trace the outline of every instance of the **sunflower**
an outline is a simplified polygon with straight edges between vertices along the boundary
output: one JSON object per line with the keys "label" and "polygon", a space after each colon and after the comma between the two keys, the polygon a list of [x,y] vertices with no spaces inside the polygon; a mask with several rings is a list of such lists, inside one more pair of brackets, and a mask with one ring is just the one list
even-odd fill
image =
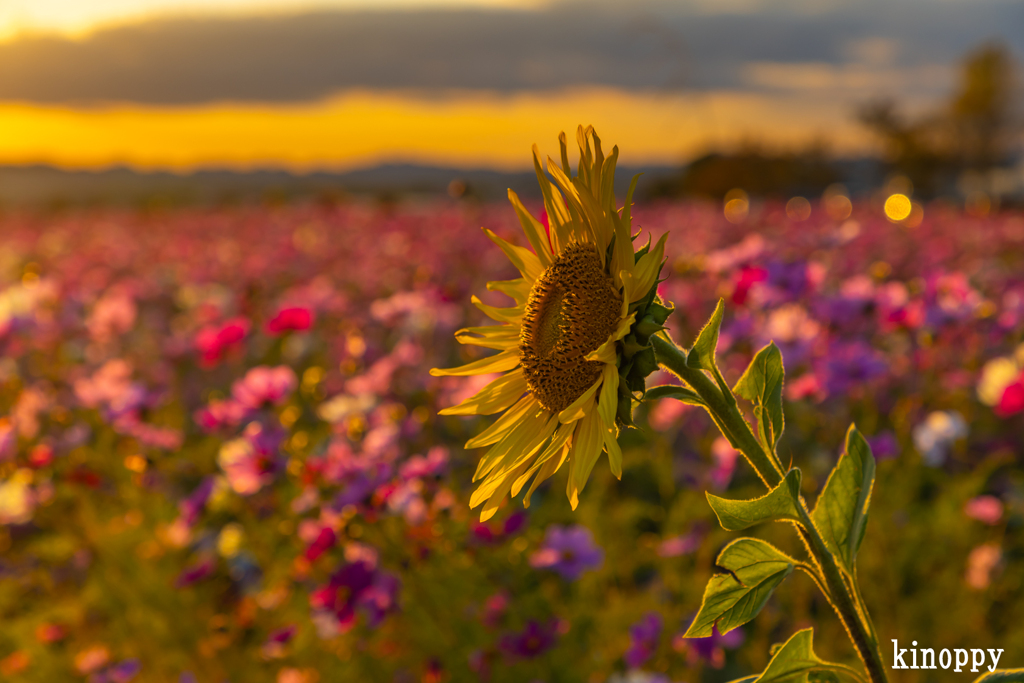
{"label": "sunflower", "polygon": [[492,425],[466,443],[466,449],[486,448],[472,481],[480,483],[470,499],[471,508],[484,503],[480,520],[488,520],[507,495],[515,496],[533,478],[523,502],[527,508],[534,489],[568,462],[567,496],[573,509],[600,455],[607,451],[611,473],[621,479],[622,455],[617,439],[620,426],[630,424],[634,393],[643,390],[643,378],[656,367],[648,340],[671,311],[654,296],[664,252],[664,236],[655,244],[634,252],[630,213],[631,199],[638,178],[633,178],[623,208],[616,210],[613,183],[618,147],[605,157],[592,127],[577,130],[580,158],[577,176],[571,176],[565,134],[560,134],[561,168],[549,157],[547,167],[554,183],[544,174],[536,144],[533,149],[535,171],[542,191],[548,226],[533,218],[513,191],[507,193],[533,250],[511,244],[484,228],[522,274],[518,279],[488,283],[486,288],[510,296],[515,306],[504,308],[488,306],[474,296],[472,302],[499,325],[466,328],[455,333],[458,342],[494,349],[500,352],[456,369],[431,369],[433,376],[464,376],[493,373],[505,373],[460,404],[440,411],[441,415],[490,415],[505,411]]}

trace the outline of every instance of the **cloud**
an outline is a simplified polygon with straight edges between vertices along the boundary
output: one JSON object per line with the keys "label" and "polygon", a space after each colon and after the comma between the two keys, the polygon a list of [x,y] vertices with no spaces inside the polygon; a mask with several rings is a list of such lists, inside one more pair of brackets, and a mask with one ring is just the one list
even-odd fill
{"label": "cloud", "polygon": [[1024,33],[1015,30],[1024,20],[1017,0],[882,3],[875,0],[850,5],[831,3],[813,11],[800,0],[790,0],[781,10],[754,0],[733,1],[730,12],[711,12],[705,0],[682,6],[662,0],[644,0],[617,7],[615,3],[555,3],[530,11],[459,9],[385,11],[351,10],[277,16],[226,16],[199,18],[166,18],[101,29],[81,38],[29,34],[0,44],[0,99],[48,103],[129,102],[181,106],[214,101],[301,102],[321,99],[350,89],[415,90],[433,94],[450,89],[509,93],[594,85],[646,92],[779,87],[780,81],[828,82],[837,87],[869,88],[870,79],[885,67],[912,70],[953,63],[965,51],[984,39],[999,38],[1024,55]]}

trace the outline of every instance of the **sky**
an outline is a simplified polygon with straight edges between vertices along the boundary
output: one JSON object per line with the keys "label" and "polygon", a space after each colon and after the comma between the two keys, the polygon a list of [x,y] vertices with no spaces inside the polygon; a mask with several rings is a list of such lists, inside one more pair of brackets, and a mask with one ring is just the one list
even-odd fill
{"label": "sky", "polygon": [[511,170],[528,167],[532,143],[554,155],[557,132],[592,122],[605,141],[620,144],[623,165],[676,164],[704,152],[754,142],[783,149],[823,143],[836,155],[864,154],[874,142],[853,116],[858,105],[889,97],[911,112],[938,106],[956,84],[958,62],[965,53],[987,41],[1003,42],[1024,65],[1024,4],[1016,0],[857,0],[634,0],[630,2],[554,0],[374,0],[0,0],[0,164],[45,163],[78,169],[128,165],[141,169],[284,168],[299,171],[352,169],[390,162]]}

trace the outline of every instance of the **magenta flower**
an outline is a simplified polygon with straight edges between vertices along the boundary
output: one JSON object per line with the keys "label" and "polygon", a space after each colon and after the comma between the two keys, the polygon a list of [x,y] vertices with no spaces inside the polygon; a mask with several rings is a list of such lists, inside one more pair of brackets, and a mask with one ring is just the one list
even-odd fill
{"label": "magenta flower", "polygon": [[648,613],[638,622],[630,627],[631,639],[631,645],[624,655],[625,663],[631,668],[638,668],[644,665],[656,652],[663,625],[661,614],[652,611]]}
{"label": "magenta flower", "polygon": [[558,622],[553,620],[544,625],[534,620],[530,620],[521,632],[507,634],[500,639],[499,648],[509,656],[524,658],[534,658],[554,646],[557,640]]}
{"label": "magenta flower", "polygon": [[600,567],[603,562],[604,553],[594,542],[591,532],[583,526],[562,527],[554,524],[548,528],[541,548],[531,556],[530,563],[532,567],[551,569],[570,581],[577,579],[584,571]]}
{"label": "magenta flower", "polygon": [[304,331],[310,329],[313,323],[313,314],[310,309],[303,307],[287,307],[279,310],[273,318],[267,323],[266,328],[267,333],[273,335],[279,335],[289,331]]}
{"label": "magenta flower", "polygon": [[214,558],[210,557],[205,557],[187,566],[179,575],[175,583],[176,588],[181,588],[189,586],[202,580],[213,574],[216,564]]}
{"label": "magenta flower", "polygon": [[304,555],[307,560],[312,562],[317,559],[332,547],[333,547],[337,539],[335,531],[331,528],[326,526],[321,528],[313,542],[308,545]]}
{"label": "magenta flower", "polygon": [[243,378],[233,383],[232,388],[232,397],[240,405],[253,410],[259,409],[267,405],[277,405],[284,401],[295,389],[297,385],[297,379],[294,372],[290,367],[281,365],[276,367],[258,366],[250,369]]}
{"label": "magenta flower", "polygon": [[997,415],[1004,418],[1024,411],[1024,372],[1020,378],[1006,387],[999,402],[995,407],[995,411]]}
{"label": "magenta flower", "polygon": [[220,361],[226,353],[240,345],[248,334],[250,329],[249,320],[239,317],[228,320],[222,326],[208,326],[201,329],[197,334],[195,340],[195,345],[200,354],[201,364],[205,366],[214,365]]}

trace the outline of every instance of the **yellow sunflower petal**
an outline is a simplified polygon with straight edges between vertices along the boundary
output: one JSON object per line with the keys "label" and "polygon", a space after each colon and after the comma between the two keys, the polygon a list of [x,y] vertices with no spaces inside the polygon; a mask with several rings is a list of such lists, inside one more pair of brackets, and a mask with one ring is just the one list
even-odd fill
{"label": "yellow sunflower petal", "polygon": [[516,246],[499,237],[489,229],[484,228],[485,232],[490,239],[501,248],[513,264],[531,283],[536,281],[544,270],[538,257],[528,249]]}
{"label": "yellow sunflower petal", "polygon": [[524,278],[517,278],[519,279],[504,281],[491,281],[486,284],[486,288],[490,291],[497,291],[513,299],[518,306],[524,305],[528,299],[531,287],[531,283]]}
{"label": "yellow sunflower petal", "polygon": [[[507,446],[497,445],[496,449],[501,449],[504,455],[495,459],[483,482],[473,494],[470,501],[470,508],[475,507],[486,499],[507,480],[506,494],[518,477],[530,464],[531,459],[549,439],[557,426],[558,422],[549,416],[541,429],[530,429],[528,433],[519,433],[509,436],[510,442]],[[537,426],[535,422],[531,427]]]}
{"label": "yellow sunflower petal", "polygon": [[598,401],[598,411],[602,419],[606,426],[614,426],[618,400],[618,392],[619,378],[618,367],[614,364],[606,364],[602,370],[602,386]]}
{"label": "yellow sunflower petal", "polygon": [[518,421],[516,425],[504,435],[505,436],[482,456],[472,481],[477,481],[485,477],[502,462],[512,462],[508,458],[514,458],[525,452],[539,448],[550,433],[542,439],[538,436],[545,431],[547,423],[552,420],[549,412],[540,409],[538,404],[538,410],[534,410]]}
{"label": "yellow sunflower petal", "polygon": [[520,354],[517,348],[512,348],[494,355],[470,363],[456,368],[447,369],[433,368],[429,371],[432,376],[464,376],[508,371],[519,365]]}
{"label": "yellow sunflower petal", "polygon": [[604,161],[601,171],[601,184],[600,188],[601,192],[600,197],[602,207],[609,211],[614,211],[614,174],[617,162],[618,154],[618,146],[613,146],[612,152]]}
{"label": "yellow sunflower petal", "polygon": [[558,414],[558,418],[561,423],[567,424],[583,418],[590,403],[593,403],[593,398],[601,382],[595,381],[591,387],[589,388],[567,407]]}
{"label": "yellow sunflower petal", "polygon": [[586,360],[593,361],[598,361],[606,363],[615,363],[616,357],[615,343],[623,338],[628,334],[637,313],[633,312],[621,320],[612,335],[593,352],[586,357]]}
{"label": "yellow sunflower petal", "polygon": [[634,271],[635,279],[635,288],[630,303],[643,299],[654,285],[664,257],[664,245],[668,233],[664,233],[660,238],[655,247],[637,261]]}
{"label": "yellow sunflower petal", "polygon": [[458,404],[440,411],[439,415],[490,415],[507,409],[519,400],[527,390],[527,384],[522,371],[516,370],[500,377],[491,382],[477,393]]}
{"label": "yellow sunflower petal", "polygon": [[604,443],[602,421],[596,410],[591,410],[579,423],[576,431],[574,446],[572,450],[571,461],[572,465],[567,489],[567,493],[572,509],[575,510],[578,504],[579,497],[603,449]]}
{"label": "yellow sunflower petal", "polygon": [[541,453],[536,457],[528,470],[517,478],[511,489],[511,495],[516,496],[532,475],[550,459],[562,451],[573,433],[575,424],[559,424],[550,441]]}
{"label": "yellow sunflower petal", "polygon": [[621,480],[622,476],[622,455],[621,448],[618,443],[614,428],[603,427],[604,446],[608,453],[610,470],[617,479]]}
{"label": "yellow sunflower petal", "polygon": [[553,262],[551,245],[543,225],[529,213],[515,192],[509,188],[508,197],[519,219],[525,233],[543,267],[547,268]]}
{"label": "yellow sunflower petal", "polygon": [[[481,511],[480,518],[481,523],[488,521],[496,512],[502,502],[508,494],[515,476],[519,473],[517,472],[505,478],[500,486],[492,494],[484,506]],[[526,468],[526,463],[519,468],[519,472]],[[475,506],[471,505],[471,508]]]}
{"label": "yellow sunflower petal", "polygon": [[621,214],[622,222],[626,230],[627,234],[631,234],[631,211],[633,195],[638,181],[641,174],[635,174],[632,179],[626,195],[624,206],[622,207]]}
{"label": "yellow sunflower petal", "polygon": [[626,270],[629,274],[633,274],[635,258],[629,233],[624,221],[613,211],[611,218],[614,229],[614,245],[612,253],[611,271],[614,275],[616,287],[624,286],[620,271]]}
{"label": "yellow sunflower petal", "polygon": [[551,229],[550,236],[555,253],[560,253],[568,243],[569,234],[566,225],[571,219],[564,201],[561,195],[544,173],[537,145],[533,145],[534,168],[543,197],[549,224]]}
{"label": "yellow sunflower petal", "polygon": [[523,501],[524,507],[528,508],[533,493],[539,485],[549,478],[560,469],[562,465],[566,460],[570,451],[570,444],[564,444],[561,450],[561,453],[546,460],[537,473],[525,495]]}
{"label": "yellow sunflower petal", "polygon": [[520,334],[518,325],[490,325],[492,326],[471,327],[458,330],[455,334],[455,338],[460,344],[471,345],[500,350],[504,350],[514,347],[518,347]]}
{"label": "yellow sunflower petal", "polygon": [[491,445],[499,442],[515,427],[522,418],[540,406],[532,395],[527,395],[522,398],[511,408],[486,429],[482,432],[468,441],[464,446],[467,450]]}
{"label": "yellow sunflower petal", "polygon": [[486,305],[477,297],[473,295],[470,300],[474,305],[492,319],[500,322],[517,323],[521,320],[525,310],[525,306],[502,308]]}

